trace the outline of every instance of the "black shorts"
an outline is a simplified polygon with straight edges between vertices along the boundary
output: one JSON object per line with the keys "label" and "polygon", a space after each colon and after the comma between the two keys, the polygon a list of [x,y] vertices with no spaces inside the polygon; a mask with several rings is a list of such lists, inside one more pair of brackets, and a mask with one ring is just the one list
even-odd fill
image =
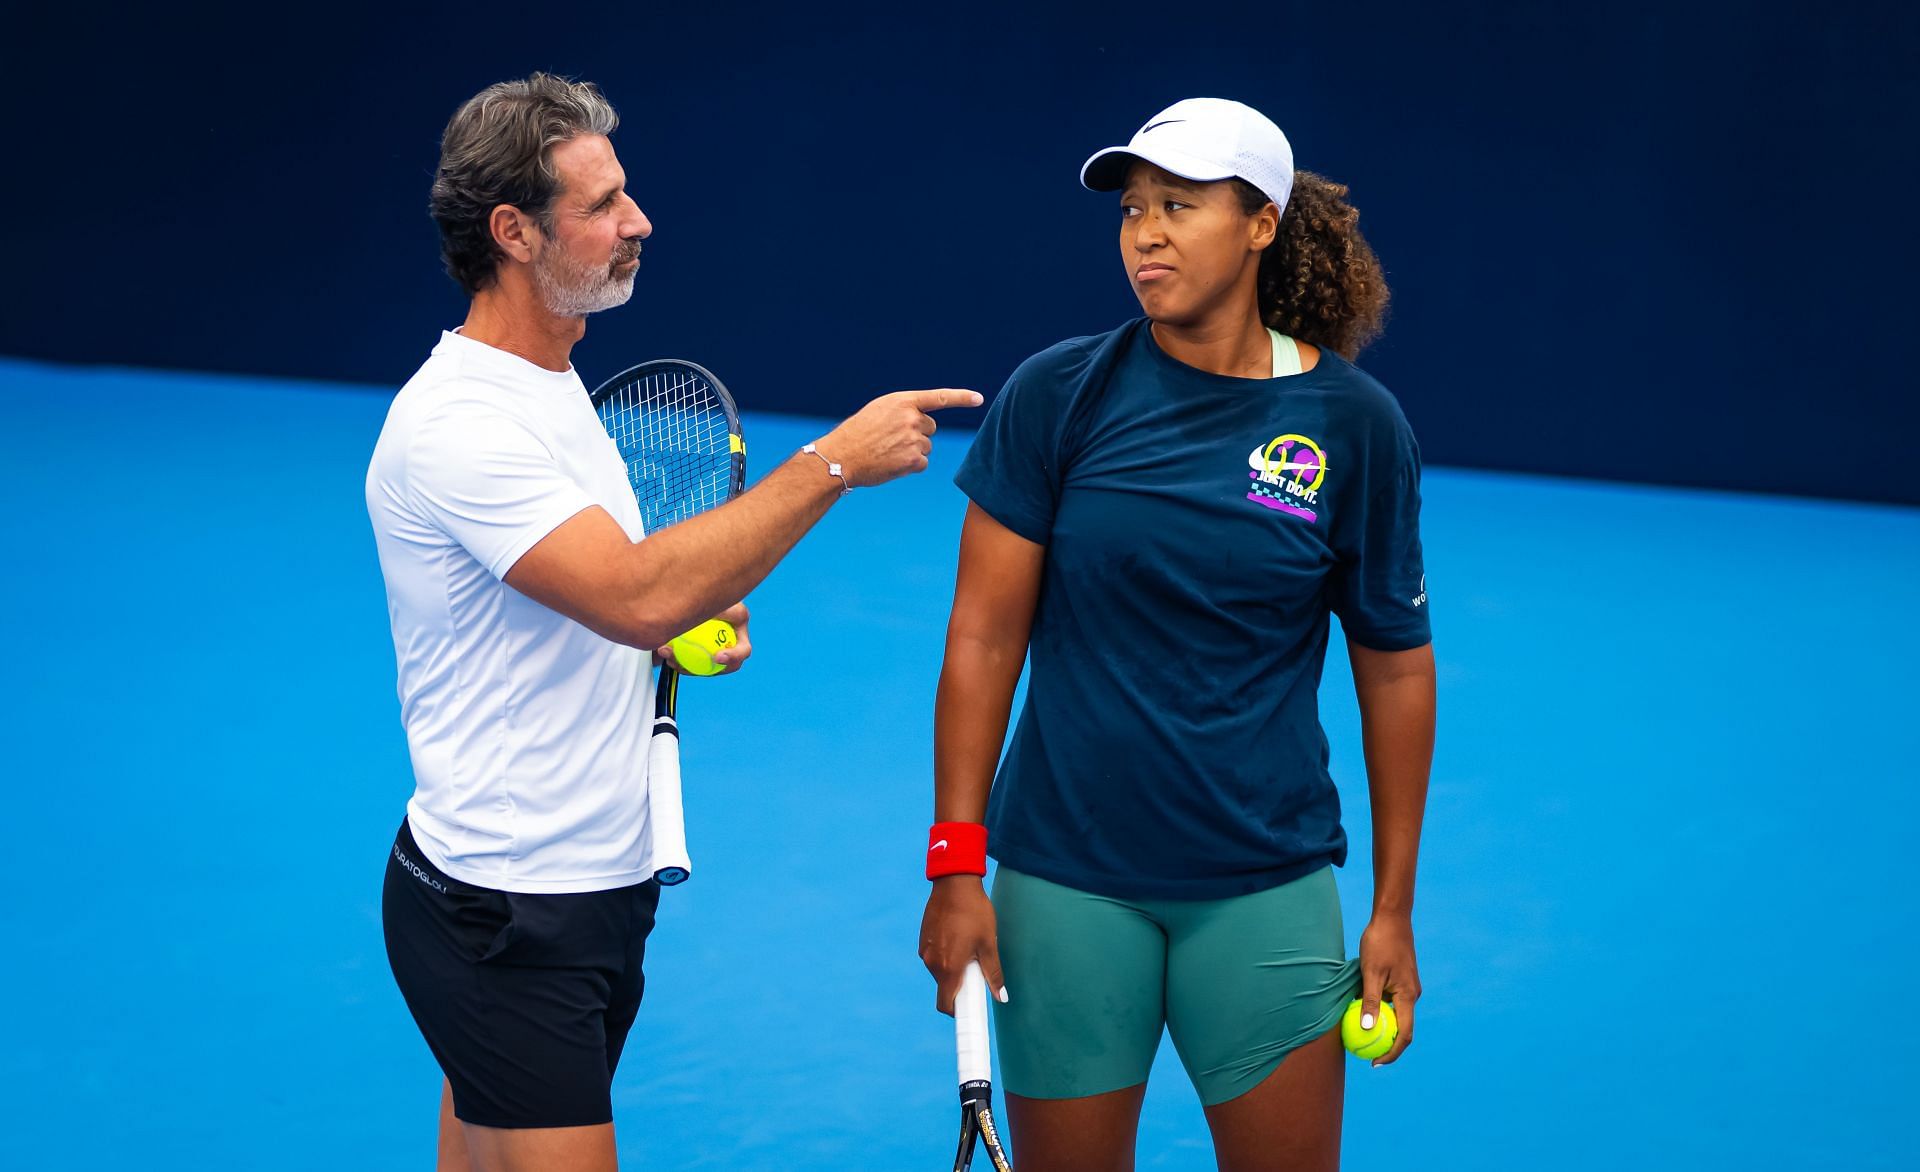
{"label": "black shorts", "polygon": [[610,1081],[642,998],[644,943],[654,924],[660,889],[656,882],[581,894],[520,894],[477,887],[449,877],[423,858],[404,819],[388,860],[383,893],[383,922],[389,963],[409,1009],[450,1084],[456,1117],[468,1123],[505,1129],[611,1123]]}

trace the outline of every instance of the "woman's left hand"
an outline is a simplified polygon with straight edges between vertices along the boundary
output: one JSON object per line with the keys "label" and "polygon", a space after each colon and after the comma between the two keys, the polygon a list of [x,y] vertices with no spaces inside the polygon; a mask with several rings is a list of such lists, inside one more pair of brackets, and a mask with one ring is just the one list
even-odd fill
{"label": "woman's left hand", "polygon": [[1376,913],[1363,933],[1360,942],[1363,1022],[1378,1019],[1381,1000],[1390,1001],[1396,1013],[1397,1031],[1395,1040],[1389,1051],[1371,1064],[1376,1067],[1390,1064],[1397,1060],[1412,1041],[1414,1029],[1415,1005],[1421,994],[1410,916]]}

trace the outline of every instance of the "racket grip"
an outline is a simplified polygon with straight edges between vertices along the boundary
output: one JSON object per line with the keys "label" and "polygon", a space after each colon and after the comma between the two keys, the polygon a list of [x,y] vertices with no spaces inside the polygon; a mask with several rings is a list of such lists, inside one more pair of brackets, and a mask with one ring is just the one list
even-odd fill
{"label": "racket grip", "polygon": [[991,1077],[987,991],[985,978],[977,961],[970,961],[965,971],[955,1005],[955,1015],[959,1081],[962,1086],[972,1082],[989,1083]]}
{"label": "racket grip", "polygon": [[655,879],[663,885],[676,885],[690,877],[691,867],[686,841],[680,769],[678,737],[670,718],[664,718],[667,728],[657,728],[649,741],[647,774],[648,828],[651,838],[651,861]]}

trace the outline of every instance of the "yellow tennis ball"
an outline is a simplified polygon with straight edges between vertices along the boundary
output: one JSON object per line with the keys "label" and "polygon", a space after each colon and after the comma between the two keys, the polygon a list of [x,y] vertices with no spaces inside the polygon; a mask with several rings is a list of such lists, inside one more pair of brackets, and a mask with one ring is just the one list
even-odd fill
{"label": "yellow tennis ball", "polygon": [[714,663],[713,656],[717,653],[734,647],[738,641],[737,633],[729,623],[716,619],[703,623],[672,640],[669,646],[682,672],[699,676],[710,676],[725,670],[727,665]]}
{"label": "yellow tennis ball", "polygon": [[1370,1060],[1384,1056],[1391,1048],[1397,1035],[1397,1017],[1391,1003],[1383,1001],[1372,1029],[1363,1029],[1361,1025],[1362,1001],[1354,998],[1347,1008],[1341,1021],[1341,1038],[1346,1048],[1357,1057]]}

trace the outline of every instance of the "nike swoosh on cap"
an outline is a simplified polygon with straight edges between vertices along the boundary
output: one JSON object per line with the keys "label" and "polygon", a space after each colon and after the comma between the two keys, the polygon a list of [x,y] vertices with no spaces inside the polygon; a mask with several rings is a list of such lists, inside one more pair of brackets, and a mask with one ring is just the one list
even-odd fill
{"label": "nike swoosh on cap", "polygon": [[1141,135],[1147,133],[1159,127],[1171,124],[1180,123],[1187,121],[1184,119],[1172,119],[1155,122],[1144,126],[1139,132]]}

